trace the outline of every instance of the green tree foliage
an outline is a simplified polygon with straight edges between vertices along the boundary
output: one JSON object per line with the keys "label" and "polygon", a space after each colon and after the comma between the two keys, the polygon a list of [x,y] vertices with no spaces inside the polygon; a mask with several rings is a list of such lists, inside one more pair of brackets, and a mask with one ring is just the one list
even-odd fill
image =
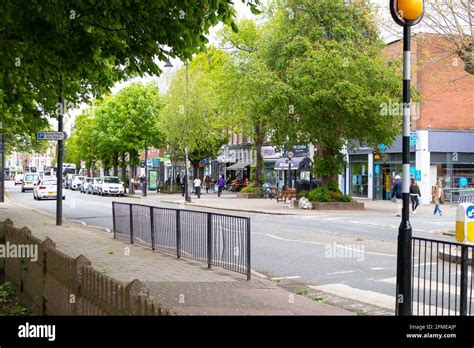
{"label": "green tree foliage", "polygon": [[340,153],[346,141],[356,141],[374,146],[380,143],[392,143],[399,131],[400,118],[381,115],[381,106],[391,100],[398,101],[401,87],[400,79],[384,60],[382,54],[383,43],[379,40],[376,26],[369,7],[363,1],[323,0],[317,2],[308,0],[286,0],[274,2],[270,8],[271,19],[266,26],[265,55],[268,66],[278,74],[279,78],[287,87],[289,104],[272,118],[279,124],[272,135],[275,142],[280,144],[313,143],[317,147],[316,162],[316,172],[321,175],[325,183],[335,178],[345,164]]}
{"label": "green tree foliage", "polygon": [[[44,123],[44,117],[57,115],[59,109],[95,98],[106,92],[118,81],[129,77],[148,73],[159,75],[158,60],[164,61],[171,57],[190,58],[192,54],[204,48],[207,42],[206,35],[211,27],[222,21],[236,29],[233,21],[234,9],[228,0],[205,0],[193,1],[171,0],[143,1],[139,0],[123,1],[103,1],[81,0],[58,1],[5,0],[0,3],[0,51],[2,55],[0,62],[0,113],[7,116],[4,120],[8,128],[20,118],[25,121],[15,129],[16,134],[27,134],[32,132],[22,130],[26,125],[37,131]],[[258,0],[243,0],[255,13]],[[61,92],[65,105],[58,105],[58,96]]]}
{"label": "green tree foliage", "polygon": [[206,158],[217,156],[218,150],[229,140],[224,130],[228,128],[229,110],[227,101],[230,97],[228,93],[230,89],[230,79],[227,68],[230,59],[226,53],[211,47],[207,53],[200,54],[193,59],[189,66],[189,78],[187,83],[185,68],[181,69],[173,79],[165,97],[165,105],[162,111],[161,118],[162,129],[165,133],[166,143],[170,151],[175,159],[183,159],[184,150],[187,146],[190,161],[192,161],[196,176],[199,161]]}
{"label": "green tree foliage", "polygon": [[152,146],[157,148],[161,146],[163,137],[162,132],[159,127],[159,114],[162,103],[160,94],[156,85],[152,83],[145,86],[139,83],[134,83],[121,90],[117,94],[104,99],[95,101],[93,105],[76,118],[75,129],[68,142],[70,156],[73,161],[84,160],[92,167],[99,160],[104,168],[110,168],[118,154],[128,153],[132,165],[137,165],[137,156],[139,151]]}

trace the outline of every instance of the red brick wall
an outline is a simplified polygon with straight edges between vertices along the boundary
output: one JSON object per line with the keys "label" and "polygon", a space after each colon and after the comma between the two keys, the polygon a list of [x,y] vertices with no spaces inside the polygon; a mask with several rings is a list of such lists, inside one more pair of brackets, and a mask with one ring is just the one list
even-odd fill
{"label": "red brick wall", "polygon": [[[437,34],[416,34],[412,39],[412,85],[416,87],[421,94],[420,116],[418,120],[414,122],[414,127],[420,129],[443,129],[474,130],[474,76],[467,74],[464,70],[464,64],[458,56],[452,53],[449,43],[442,37]],[[402,55],[402,41],[398,41],[388,45],[385,49],[385,53],[390,57]]]}

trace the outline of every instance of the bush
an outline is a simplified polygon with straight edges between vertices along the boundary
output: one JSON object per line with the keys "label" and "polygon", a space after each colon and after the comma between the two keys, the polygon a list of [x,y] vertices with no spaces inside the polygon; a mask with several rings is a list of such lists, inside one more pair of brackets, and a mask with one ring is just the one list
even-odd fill
{"label": "bush", "polygon": [[342,194],[339,190],[335,191],[331,190],[327,187],[317,187],[308,193],[307,198],[312,202],[351,202],[353,198],[349,195]]}
{"label": "bush", "polygon": [[308,193],[308,199],[312,202],[330,202],[331,200],[331,195],[329,194],[329,190],[325,187],[316,187]]}
{"label": "bush", "polygon": [[251,183],[245,187],[239,192],[244,193],[259,193],[261,192],[261,188],[254,183]]}
{"label": "bush", "polygon": [[327,187],[329,191],[338,192],[339,190],[339,185],[337,181],[333,180],[334,181],[330,181],[326,186]]}
{"label": "bush", "polygon": [[297,196],[299,199],[302,198],[308,198],[308,195],[310,191],[305,191],[307,190],[303,191],[302,191],[297,194]]}

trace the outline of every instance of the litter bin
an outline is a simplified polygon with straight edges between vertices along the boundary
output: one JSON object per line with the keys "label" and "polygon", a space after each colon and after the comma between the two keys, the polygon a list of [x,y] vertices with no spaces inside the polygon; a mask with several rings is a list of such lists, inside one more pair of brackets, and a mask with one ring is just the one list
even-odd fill
{"label": "litter bin", "polygon": [[469,244],[470,245],[474,245],[474,204],[467,203],[463,203],[458,205],[456,216],[456,240],[461,243]]}

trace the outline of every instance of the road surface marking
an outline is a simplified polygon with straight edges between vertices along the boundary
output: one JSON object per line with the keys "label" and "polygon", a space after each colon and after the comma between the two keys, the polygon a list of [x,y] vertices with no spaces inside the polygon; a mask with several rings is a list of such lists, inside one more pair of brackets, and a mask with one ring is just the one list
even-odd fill
{"label": "road surface marking", "polygon": [[325,274],[330,275],[344,274],[356,272],[354,270],[352,271],[345,271],[331,272]]}
{"label": "road surface marking", "polygon": [[[319,245],[328,246],[332,247],[334,245],[331,243],[327,243],[311,241],[298,240],[294,239],[289,239],[276,236],[271,234],[254,232],[252,234],[268,236],[268,237],[283,241],[300,243],[311,244]],[[363,253],[367,254],[381,256],[393,257],[397,257],[397,255],[395,254],[390,254],[371,252],[366,251]],[[344,246],[343,244],[337,244],[338,248],[340,246],[341,248],[350,250],[358,252],[360,252],[360,250],[358,250]]]}
{"label": "road surface marking", "polygon": [[294,279],[298,279],[302,277],[300,276],[287,276],[285,277],[279,277],[269,278],[272,280],[283,280]]}

